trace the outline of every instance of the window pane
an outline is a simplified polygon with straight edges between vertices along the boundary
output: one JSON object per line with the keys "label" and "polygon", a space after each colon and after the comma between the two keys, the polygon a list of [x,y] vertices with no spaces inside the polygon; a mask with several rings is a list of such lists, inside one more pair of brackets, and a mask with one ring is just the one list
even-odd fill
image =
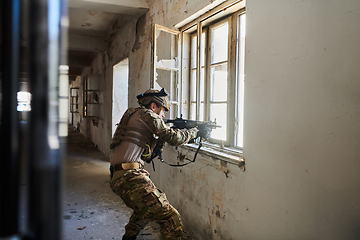
{"label": "window pane", "polygon": [[223,64],[213,67],[211,67],[210,84],[211,84],[210,89],[211,87],[210,101],[227,101],[227,64]]}
{"label": "window pane", "polygon": [[200,108],[199,121],[205,121],[204,118],[204,111],[205,105],[206,104],[202,103],[200,104]]}
{"label": "window pane", "polygon": [[168,91],[169,91],[170,96],[172,94],[170,84],[171,86],[172,75],[172,71],[170,71],[162,69],[156,69],[156,83],[155,88],[158,89],[164,88]]}
{"label": "window pane", "polygon": [[244,101],[244,76],[245,78],[244,70],[245,48],[245,14],[239,16],[238,21],[239,21],[238,25],[239,29],[238,30],[238,38],[237,45],[238,43],[237,60],[237,103],[236,101],[237,107],[237,112],[236,117],[237,121],[235,126],[237,126],[236,133],[235,145],[238,147],[243,147],[243,123]]}
{"label": "window pane", "polygon": [[71,99],[71,104],[77,104],[78,102],[78,97],[76,96],[72,96]]}
{"label": "window pane", "polygon": [[[190,108],[190,119],[195,120],[196,120],[196,104],[197,100],[196,95],[197,91],[196,76],[197,70],[195,69],[191,71],[190,84],[190,99],[191,103]],[[205,104],[204,106],[205,98],[205,79],[204,75],[205,69],[201,68],[200,84],[201,86],[200,98],[201,106],[200,105],[199,119],[197,120],[204,121],[204,110]]]}
{"label": "window pane", "polygon": [[[197,44],[197,37],[195,34],[191,39],[191,69],[196,68]],[[205,64],[205,44],[206,36],[205,31],[203,34],[202,32],[201,43],[201,49],[200,53],[201,55],[201,66],[204,66]]]}
{"label": "window pane", "polygon": [[191,38],[191,68],[196,68],[196,49],[197,41],[197,37],[196,35]]}
{"label": "window pane", "polygon": [[205,69],[203,68],[201,68],[200,84],[201,88],[200,97],[200,106],[199,121],[204,121],[204,117],[205,99],[205,75],[204,77]]}
{"label": "window pane", "polygon": [[226,103],[223,103],[219,104],[211,104],[210,107],[210,120],[212,121],[216,121],[217,125],[220,125],[221,127],[222,128],[217,128],[213,130],[211,134],[211,138],[222,140],[226,141],[226,134],[227,130],[226,126],[227,118],[227,105]]}
{"label": "window pane", "polygon": [[178,117],[178,104],[171,104],[170,108],[171,110],[170,114],[170,118],[173,119],[177,117]]}
{"label": "window pane", "polygon": [[78,96],[79,89],[72,88],[71,91],[71,96]]}
{"label": "window pane", "polygon": [[170,73],[171,77],[170,79],[171,83],[170,84],[172,88],[173,89],[169,88],[171,94],[170,95],[171,102],[172,101],[173,101],[177,102],[179,98],[178,85],[178,72],[176,71],[171,71]]}
{"label": "window pane", "polygon": [[86,87],[88,87],[84,90],[99,90],[99,77],[97,76],[90,76],[87,78],[87,82]]}
{"label": "window pane", "polygon": [[228,57],[228,23],[219,26],[211,30],[211,63],[226,61]]}
{"label": "window pane", "polygon": [[167,68],[176,69],[178,68],[177,53],[177,49],[178,35],[176,34],[171,33],[164,30],[157,29],[156,42],[156,67],[163,67]]}
{"label": "window pane", "polygon": [[88,91],[87,94],[87,103],[98,103],[98,93],[96,92]]}
{"label": "window pane", "polygon": [[200,48],[201,60],[200,58],[201,63],[200,64],[202,68],[205,64],[205,43],[206,37],[205,33],[206,32],[202,33],[201,42],[201,50]]}
{"label": "window pane", "polygon": [[72,113],[78,113],[79,107],[78,109],[78,104],[72,104],[70,107]]}
{"label": "window pane", "polygon": [[197,70],[196,69],[191,71],[190,86],[190,101],[196,101],[196,74]]}
{"label": "window pane", "polygon": [[200,87],[201,85],[200,98],[201,102],[204,102],[205,100],[205,75],[204,77],[205,69],[203,68],[201,68],[200,79]]}
{"label": "window pane", "polygon": [[189,119],[192,120],[196,120],[196,103],[191,103],[190,106],[190,115]]}

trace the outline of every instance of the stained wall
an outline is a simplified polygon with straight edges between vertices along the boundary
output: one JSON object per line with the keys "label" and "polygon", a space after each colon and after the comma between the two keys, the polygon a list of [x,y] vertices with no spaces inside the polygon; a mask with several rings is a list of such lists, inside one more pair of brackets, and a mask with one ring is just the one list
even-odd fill
{"label": "stained wall", "polygon": [[[238,166],[213,158],[200,155],[195,163],[182,168],[173,168],[156,161],[154,173],[150,165],[147,167],[155,184],[167,194],[168,198],[181,214],[186,230],[196,239],[358,239],[360,235],[360,174],[360,154],[358,148],[360,144],[360,107],[360,83],[359,79],[360,33],[360,4],[357,0],[335,1],[271,1],[253,0],[247,2],[247,31],[246,35],[244,156],[246,161],[246,171],[242,172]],[[117,23],[109,37],[108,50],[100,55],[83,74],[100,74],[102,79],[100,98],[103,108],[100,112],[98,125],[83,118],[81,122],[81,131],[89,135],[100,150],[109,155],[108,145],[110,141],[111,122],[112,66],[124,58],[129,57],[129,106],[137,106],[135,96],[150,86],[151,22],[171,27],[212,3],[212,1],[162,1],[154,0],[148,13],[140,17],[128,17]],[[179,152],[191,158],[193,153],[180,148],[166,146],[163,158],[176,162]]]}

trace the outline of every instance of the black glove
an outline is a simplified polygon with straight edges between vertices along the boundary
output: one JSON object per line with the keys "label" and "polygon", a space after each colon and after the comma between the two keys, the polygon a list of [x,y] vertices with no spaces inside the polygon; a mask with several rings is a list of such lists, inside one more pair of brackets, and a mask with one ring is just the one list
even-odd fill
{"label": "black glove", "polygon": [[165,142],[159,141],[158,143],[157,141],[155,148],[154,148],[152,153],[150,159],[149,159],[145,162],[150,163],[152,160],[153,159],[158,156],[161,160],[162,158],[162,154],[163,148],[165,144]]}
{"label": "black glove", "polygon": [[210,126],[203,124],[205,125],[200,125],[197,127],[199,131],[198,130],[197,137],[200,137],[205,139],[205,140],[209,138],[210,137],[211,129],[212,131],[211,127],[208,127]]}

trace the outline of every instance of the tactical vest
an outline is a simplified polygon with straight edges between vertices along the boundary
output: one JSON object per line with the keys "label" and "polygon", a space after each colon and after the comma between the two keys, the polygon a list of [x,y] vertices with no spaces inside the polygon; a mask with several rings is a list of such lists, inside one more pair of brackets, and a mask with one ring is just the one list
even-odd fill
{"label": "tactical vest", "polygon": [[135,113],[143,110],[140,108],[131,108],[126,111],[117,127],[113,137],[110,145],[110,149],[113,150],[115,146],[121,143],[121,141],[127,141],[135,144],[145,149],[143,154],[141,158],[145,161],[151,153],[155,145],[155,140],[153,136],[153,133],[149,132],[145,132],[133,127],[129,127],[128,124],[130,117]]}

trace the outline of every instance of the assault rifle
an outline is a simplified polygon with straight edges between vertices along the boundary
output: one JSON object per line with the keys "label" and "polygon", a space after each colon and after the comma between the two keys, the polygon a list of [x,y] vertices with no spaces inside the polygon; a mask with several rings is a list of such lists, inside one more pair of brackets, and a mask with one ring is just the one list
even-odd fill
{"label": "assault rifle", "polygon": [[173,124],[172,128],[179,129],[188,129],[196,127],[199,129],[200,133],[200,137],[206,140],[208,139],[211,133],[212,129],[215,129],[222,126],[216,125],[216,122],[210,122],[212,121],[206,122],[193,120],[183,119],[182,116],[180,118],[170,119],[164,119],[164,122]]}
{"label": "assault rifle", "polygon": [[[190,129],[195,127],[199,129],[198,136],[200,138],[199,145],[196,152],[195,153],[193,160],[186,158],[184,158],[190,162],[187,162],[187,163],[179,165],[170,164],[163,160],[161,152],[161,147],[160,149],[158,142],[156,145],[153,151],[150,162],[151,161],[152,162],[154,171],[155,171],[154,165],[152,161],[155,157],[159,157],[160,161],[174,167],[179,167],[184,166],[192,162],[195,162],[195,160],[199,151],[202,146],[202,142],[203,138],[206,141],[209,137],[211,133],[212,129],[215,129],[222,126],[216,125],[216,122],[210,122],[212,121],[206,122],[193,120],[183,119],[182,116],[180,118],[170,119],[164,119],[165,124],[166,123],[170,123],[172,124],[171,128],[178,129]],[[195,139],[194,138],[193,141],[189,141],[193,143]]]}

